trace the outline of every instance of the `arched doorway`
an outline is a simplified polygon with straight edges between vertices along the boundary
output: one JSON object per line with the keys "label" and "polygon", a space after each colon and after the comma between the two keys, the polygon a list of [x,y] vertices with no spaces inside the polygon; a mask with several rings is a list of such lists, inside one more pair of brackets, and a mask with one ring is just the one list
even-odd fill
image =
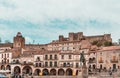
{"label": "arched doorway", "polygon": [[76,75],[78,75],[78,70],[76,70]]}
{"label": "arched doorway", "polygon": [[10,65],[7,65],[6,68],[6,70],[11,70],[11,69]]}
{"label": "arched doorway", "polygon": [[50,75],[56,75],[56,70],[55,69],[51,69],[50,71]]}
{"label": "arched doorway", "polygon": [[22,70],[24,74],[32,75],[32,68],[30,66],[26,66],[22,68],[24,69]]}
{"label": "arched doorway", "polygon": [[1,70],[5,70],[5,66],[3,64],[1,67]]}
{"label": "arched doorway", "polygon": [[43,69],[42,73],[43,71],[43,75],[49,75],[49,73],[48,69]]}
{"label": "arched doorway", "polygon": [[17,67],[14,67],[14,74],[20,74],[21,72],[21,70],[19,66],[15,66]]}
{"label": "arched doorway", "polygon": [[64,75],[65,72],[64,69],[59,69],[58,71],[58,75]]}
{"label": "arched doorway", "polygon": [[42,71],[40,69],[36,69],[34,73],[36,76],[39,76],[39,73]]}
{"label": "arched doorway", "polygon": [[66,71],[66,75],[72,75],[73,72],[72,69],[68,68]]}

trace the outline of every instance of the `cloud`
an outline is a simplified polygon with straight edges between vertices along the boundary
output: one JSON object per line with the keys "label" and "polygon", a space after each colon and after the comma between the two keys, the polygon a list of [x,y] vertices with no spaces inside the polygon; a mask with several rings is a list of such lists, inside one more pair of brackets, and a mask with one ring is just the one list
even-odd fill
{"label": "cloud", "polygon": [[12,37],[14,37],[18,31],[22,32],[25,37],[27,37],[27,43],[31,42],[35,39],[35,43],[47,43],[55,39],[59,39],[58,38],[59,35],[63,35],[68,36],[68,33],[71,32],[81,32],[81,31],[85,33],[85,35],[94,35],[107,33],[111,33],[114,41],[117,41],[120,35],[119,34],[120,16],[120,1],[118,0],[72,0],[26,0],[0,0],[0,35],[2,38],[3,39],[11,39],[12,42]]}
{"label": "cloud", "polygon": [[29,37],[26,36],[25,39],[26,43],[33,43],[33,40]]}

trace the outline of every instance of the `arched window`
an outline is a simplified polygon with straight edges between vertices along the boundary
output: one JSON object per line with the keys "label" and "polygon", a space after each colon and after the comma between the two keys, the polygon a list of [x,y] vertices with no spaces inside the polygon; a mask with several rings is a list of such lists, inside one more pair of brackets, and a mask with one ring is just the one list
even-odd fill
{"label": "arched window", "polygon": [[40,61],[40,57],[37,57],[36,61]]}
{"label": "arched window", "polygon": [[2,57],[3,59],[3,55],[2,53]]}
{"label": "arched window", "polygon": [[39,67],[41,67],[41,63],[39,63]]}
{"label": "arched window", "polygon": [[49,59],[48,58],[48,55],[45,55],[45,60]]}
{"label": "arched window", "polygon": [[52,60],[52,55],[50,55],[50,60]]}
{"label": "arched window", "polygon": [[38,67],[38,63],[37,62],[35,66]]}
{"label": "arched window", "polygon": [[117,60],[116,59],[116,56],[113,56],[113,61]]}
{"label": "arched window", "polygon": [[57,59],[57,55],[56,56],[55,54],[54,59]]}
{"label": "arched window", "polygon": [[48,62],[45,62],[45,67],[48,67]]}
{"label": "arched window", "polygon": [[7,63],[9,63],[9,59],[7,59]]}
{"label": "arched window", "polygon": [[6,55],[5,53],[5,57],[6,59]]}

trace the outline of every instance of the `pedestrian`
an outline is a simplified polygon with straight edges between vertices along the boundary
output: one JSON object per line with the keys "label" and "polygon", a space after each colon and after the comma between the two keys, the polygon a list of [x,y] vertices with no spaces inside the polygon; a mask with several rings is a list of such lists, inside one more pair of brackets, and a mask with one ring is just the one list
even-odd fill
{"label": "pedestrian", "polygon": [[110,66],[109,71],[109,75],[111,76],[112,75],[112,71]]}

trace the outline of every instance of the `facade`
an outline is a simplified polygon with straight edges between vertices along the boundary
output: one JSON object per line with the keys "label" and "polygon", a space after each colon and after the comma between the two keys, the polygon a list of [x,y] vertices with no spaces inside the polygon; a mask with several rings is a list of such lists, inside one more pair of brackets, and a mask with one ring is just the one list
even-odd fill
{"label": "facade", "polygon": [[101,49],[103,50],[99,50],[97,53],[97,61],[98,59],[97,64],[97,68],[103,69],[107,69],[112,68],[114,70],[119,69],[120,65],[120,47],[118,46],[112,46],[108,47],[105,47]]}
{"label": "facade", "polygon": [[[119,53],[119,49],[118,49],[114,51],[113,52],[114,48],[109,50],[104,50],[104,48],[98,47],[92,44],[95,41],[101,42],[103,46],[103,44],[107,41],[108,42],[112,42],[111,35],[109,34],[100,35],[96,36],[84,36],[82,32],[74,33],[69,33],[69,37],[67,38],[66,38],[62,35],[59,36],[59,40],[54,40],[51,42],[47,44],[25,44],[25,40],[21,33],[19,31],[16,36],[14,38],[12,43],[5,45],[7,44],[1,44],[0,47],[0,70],[8,70],[12,73],[11,74],[31,75],[37,75],[35,76],[44,75],[76,75],[78,74],[78,70],[80,69],[82,64],[80,62],[80,53],[84,52],[86,60],[86,64],[90,72],[97,68],[103,69],[105,66],[107,69],[107,64],[106,59],[109,60],[110,64],[109,64],[112,68],[112,66],[117,69],[120,64],[120,62],[118,62],[118,57],[120,57],[116,54]],[[116,63],[116,66],[112,64],[111,65],[111,61]],[[101,59],[106,61],[102,63],[98,62],[102,60]],[[106,56],[113,57],[113,59],[107,58],[106,57]],[[116,46],[114,47],[118,47],[120,46]],[[102,53],[103,55],[100,54]],[[117,56],[112,56],[115,55]],[[109,56],[108,54],[109,52]]]}

